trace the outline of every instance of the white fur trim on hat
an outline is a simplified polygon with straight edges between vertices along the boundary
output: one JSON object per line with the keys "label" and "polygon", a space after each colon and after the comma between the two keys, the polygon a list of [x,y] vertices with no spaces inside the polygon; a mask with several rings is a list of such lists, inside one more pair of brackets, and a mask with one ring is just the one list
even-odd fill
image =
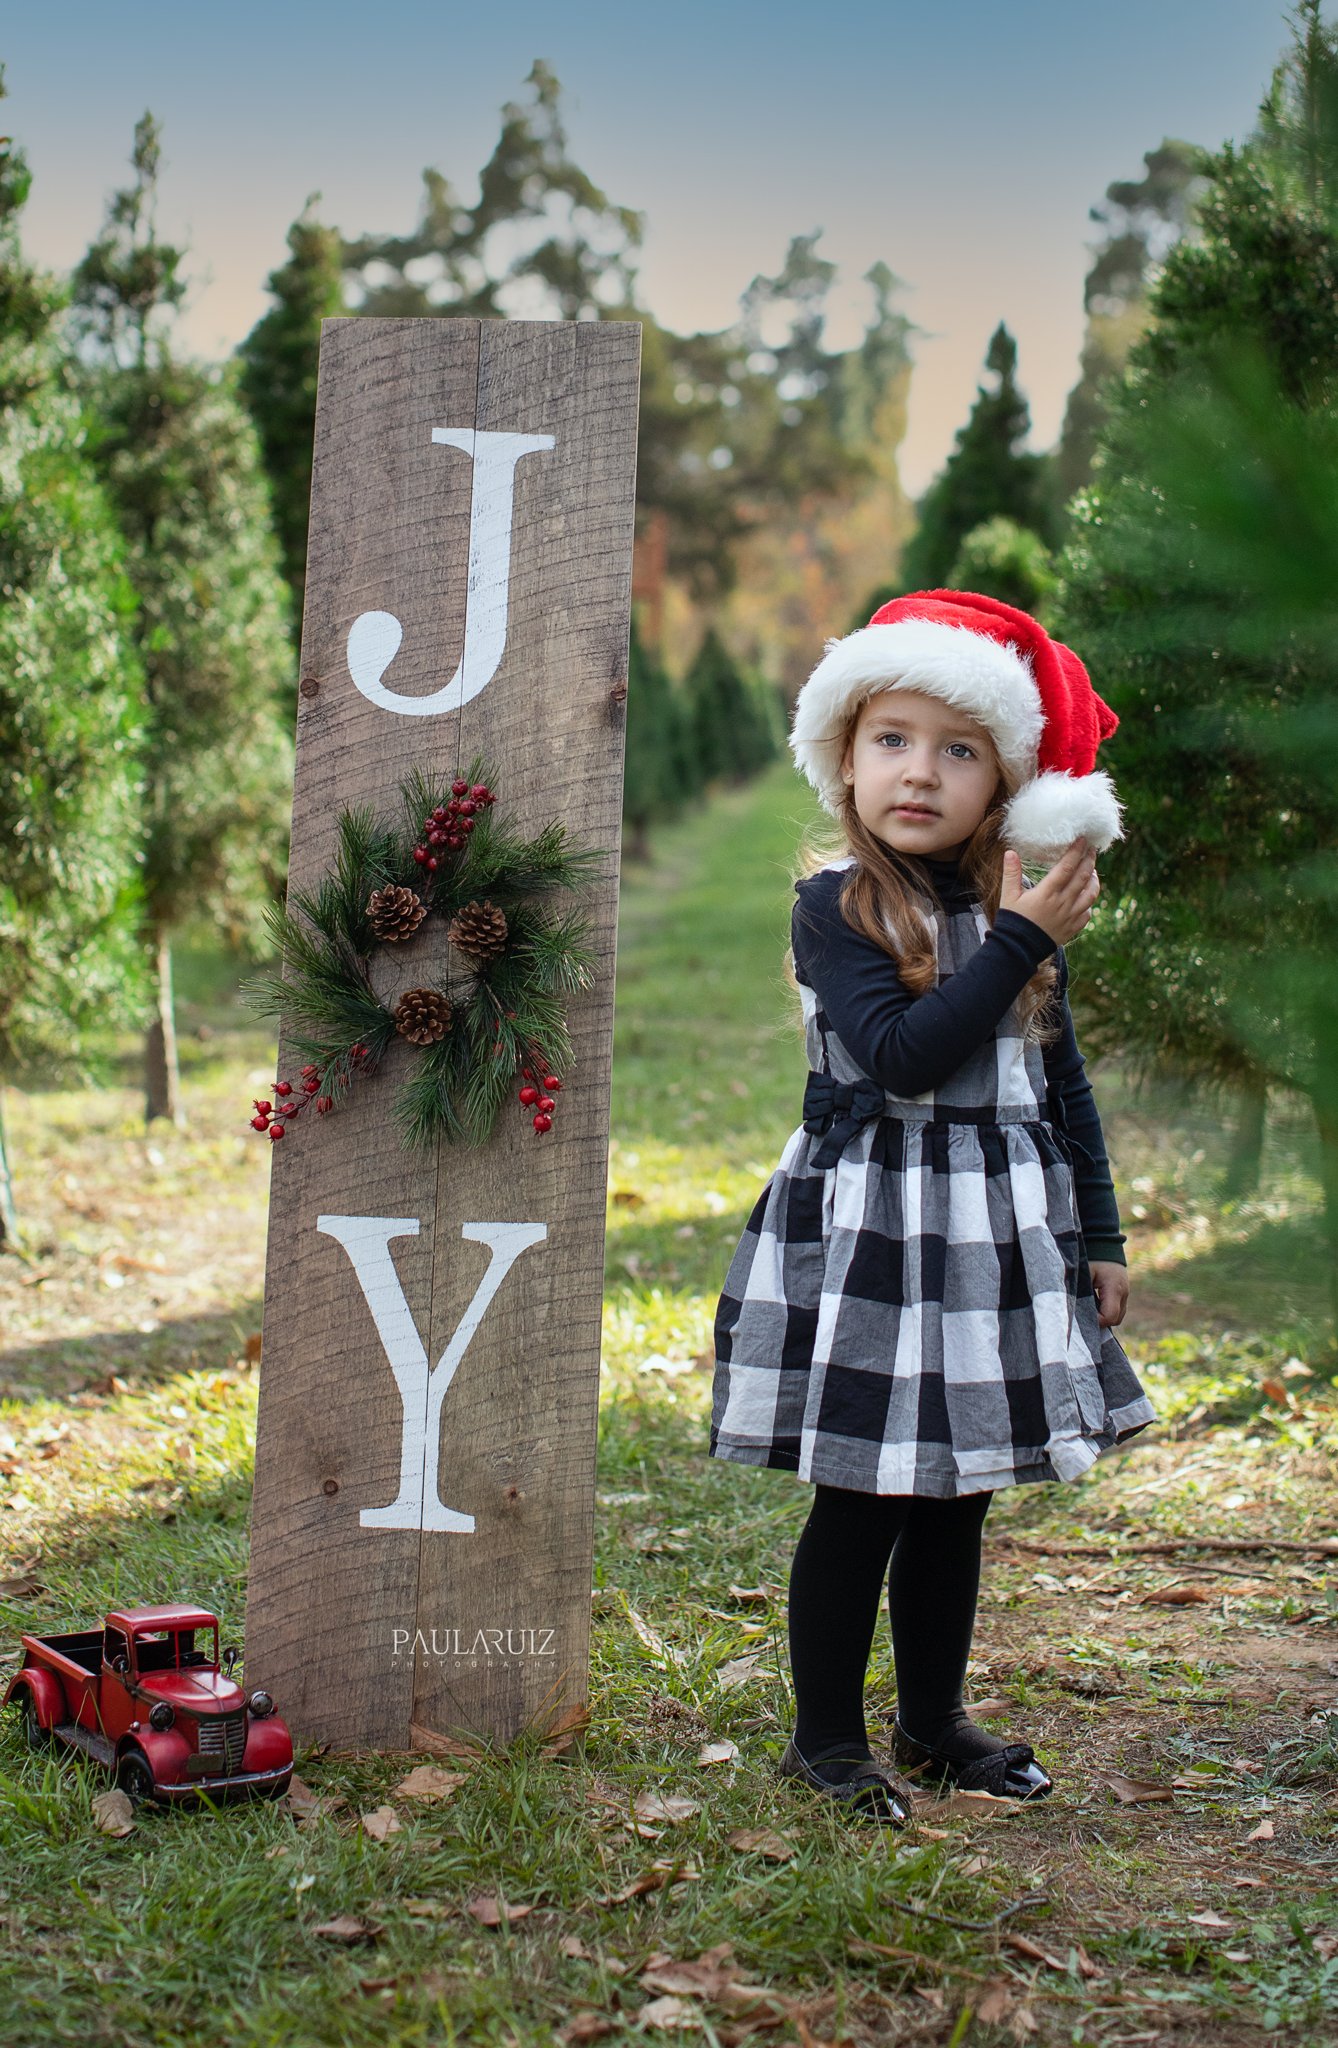
{"label": "white fur trim on hat", "polygon": [[1034,772],[1044,721],[1040,695],[1028,658],[1012,643],[1004,644],[966,627],[933,620],[910,618],[887,624],[867,626],[827,643],[825,654],[799,693],[789,742],[796,761],[830,812],[838,813],[843,789],[840,767],[847,721],[868,696],[900,686],[933,696],[974,718],[989,731],[1004,762],[1022,774]]}
{"label": "white fur trim on hat", "polygon": [[1007,805],[999,837],[1018,852],[1024,861],[1051,865],[1079,834],[1085,836],[1098,854],[1105,851],[1114,840],[1122,838],[1121,807],[1109,775],[1099,770],[1080,778],[1053,769],[1040,774],[1020,788]]}

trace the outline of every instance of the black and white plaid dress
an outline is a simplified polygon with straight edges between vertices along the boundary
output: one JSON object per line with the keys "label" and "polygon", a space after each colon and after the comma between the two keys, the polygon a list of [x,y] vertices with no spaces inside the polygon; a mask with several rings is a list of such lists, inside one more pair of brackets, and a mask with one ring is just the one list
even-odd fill
{"label": "black and white plaid dress", "polygon": [[[925,1096],[897,1097],[862,1072],[830,1026],[815,991],[801,982],[810,1073],[805,1115],[758,1200],[728,1268],[715,1317],[716,1357],[709,1456],[794,1471],[803,1480],[874,1493],[950,1497],[1024,1482],[1077,1479],[1108,1448],[1156,1418],[1113,1328],[1102,1328],[1075,1201],[1070,1152],[1046,1112],[1046,1077],[1039,1045],[1019,1036],[1016,1007],[947,1080]],[[980,903],[972,901],[930,917],[941,981],[963,965],[990,930]]]}

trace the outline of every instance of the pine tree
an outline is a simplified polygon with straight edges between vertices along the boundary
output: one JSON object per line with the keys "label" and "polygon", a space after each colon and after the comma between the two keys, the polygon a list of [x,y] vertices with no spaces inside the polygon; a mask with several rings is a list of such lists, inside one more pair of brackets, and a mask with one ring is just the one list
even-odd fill
{"label": "pine tree", "polygon": [[981,524],[965,536],[946,582],[946,587],[987,595],[1034,615],[1041,616],[1056,584],[1052,555],[1038,535],[1008,518],[996,517]]}
{"label": "pine tree", "polygon": [[153,212],[161,149],[156,124],[147,113],[135,129],[132,184],[113,198],[104,231],[74,274],[85,391],[100,423],[92,452],[127,545],[127,570],[138,600],[133,633],[144,672],[148,718],[143,835],[145,948],[158,993],[146,1041],[146,1114],[181,1121],[171,983],[171,937],[188,918],[209,917],[229,944],[262,943],[264,905],[281,884],[291,787],[293,687],[288,605],[254,428],[237,394],[235,367],[221,373],[176,358],[171,348],[171,318],[182,297],[181,252],[157,239]]}
{"label": "pine tree", "polygon": [[266,286],[276,303],[261,317],[237,350],[241,363],[240,390],[255,423],[271,490],[274,522],[282,550],[283,570],[293,598],[292,614],[295,631],[300,629],[304,596],[308,521],[321,320],[344,314],[342,239],[338,232],[315,219],[312,210],[321,196],[313,193],[286,236],[290,259],[270,273]]}
{"label": "pine tree", "polygon": [[1307,0],[1254,136],[1211,157],[1198,243],[1176,248],[1151,296],[1152,325],[1134,350],[1098,450],[1093,486],[1075,501],[1076,533],[1062,565],[1061,629],[1083,653],[1122,724],[1108,751],[1126,806],[1126,837],[1105,857],[1103,908],[1084,938],[1082,986],[1090,1050],[1119,1049],[1135,1071],[1164,1069],[1240,1099],[1242,1140],[1232,1174],[1236,1193],[1254,1178],[1265,1090],[1278,1084],[1309,1095],[1320,1135],[1332,1272],[1338,1276],[1338,681],[1333,597],[1338,551],[1338,35]]}
{"label": "pine tree", "polygon": [[[138,762],[140,675],[127,639],[134,598],[121,567],[121,546],[111,514],[84,451],[85,425],[78,403],[64,386],[56,327],[65,294],[23,258],[18,223],[32,182],[24,154],[7,140],[0,143],[0,1072],[36,1061],[81,1059],[87,1026],[124,1020],[141,994],[136,937]],[[0,1124],[0,1245],[16,1242],[16,1219]]]}
{"label": "pine tree", "polygon": [[946,587],[957,552],[968,533],[989,519],[1003,516],[1052,540],[1054,523],[1048,500],[1047,458],[1024,450],[1022,444],[1030,430],[1029,405],[1016,383],[1017,347],[1006,326],[1000,323],[990,340],[985,366],[996,382],[979,388],[968,422],[958,431],[952,455],[919,504],[919,523],[903,554],[899,585],[904,591]]}
{"label": "pine tree", "polygon": [[629,651],[629,681],[623,793],[623,818],[629,834],[628,849],[632,857],[645,860],[650,858],[650,825],[677,812],[691,793],[686,770],[685,716],[680,697],[658,659],[646,650],[634,622]]}

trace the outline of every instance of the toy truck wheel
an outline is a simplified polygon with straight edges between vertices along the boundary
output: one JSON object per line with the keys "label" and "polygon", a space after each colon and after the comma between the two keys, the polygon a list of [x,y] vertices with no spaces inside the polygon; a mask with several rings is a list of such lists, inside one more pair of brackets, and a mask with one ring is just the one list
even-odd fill
{"label": "toy truck wheel", "polygon": [[122,1756],[117,1768],[116,1783],[136,1806],[152,1803],[156,1800],[157,1792],[152,1770],[142,1752],[132,1748]]}
{"label": "toy truck wheel", "polygon": [[36,1700],[31,1690],[25,1687],[23,1691],[21,1708],[26,1745],[31,1752],[45,1752],[52,1746],[50,1733],[41,1721]]}

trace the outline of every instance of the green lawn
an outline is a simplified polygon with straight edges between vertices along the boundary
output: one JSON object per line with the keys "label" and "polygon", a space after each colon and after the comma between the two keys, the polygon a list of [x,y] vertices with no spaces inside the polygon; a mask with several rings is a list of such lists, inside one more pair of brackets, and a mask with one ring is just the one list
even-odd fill
{"label": "green lawn", "polygon": [[[805,1060],[783,967],[794,841],[816,816],[787,767],[662,832],[652,867],[626,866],[621,904],[590,1731],[583,1748],[552,1755],[531,1741],[459,1764],[464,1782],[439,1803],[396,1793],[410,1756],[303,1756],[300,1775],[322,1801],[197,1815],[143,1813],[124,1839],[95,1829],[96,1775],[28,1753],[12,1720],[0,1732],[0,1949],[8,1982],[0,2042],[96,2044],[535,2043],[699,2037],[705,2042],[1184,2043],[1333,2040],[1338,1988],[1338,1721],[1330,1716],[1338,1667],[1338,1409],[1314,1362],[1325,1340],[1314,1140],[1299,1104],[1275,1105],[1258,1195],[1225,1211],[1213,1197],[1228,1145],[1217,1114],[1168,1091],[1138,1098],[1113,1067],[1094,1070],[1126,1223],[1133,1286],[1125,1337],[1165,1420],[1077,1487],[1028,1489],[995,1502],[971,1685],[999,1731],[1026,1735],[1055,1771],[1057,1795],[1042,1808],[938,1806],[901,1837],[858,1829],[772,1775],[790,1720],[783,1589],[809,1490],[790,1475],[725,1466],[705,1458],[714,1298],[738,1230],[798,1115]],[[245,1103],[271,1071],[272,1043],[229,1000],[208,961],[181,964],[189,1131],[142,1133],[133,1071],[99,1094],[9,1092],[7,1110],[31,1252],[0,1261],[0,1654],[12,1669],[20,1630],[74,1627],[122,1596],[211,1602],[235,1639],[244,1618],[246,1542],[268,1153],[244,1128]],[[885,1617],[871,1659],[867,1704],[876,1746],[895,1700]],[[317,1932],[340,1914],[363,1924],[351,1947]],[[375,1841],[360,1820],[385,1804],[401,1825]]]}

